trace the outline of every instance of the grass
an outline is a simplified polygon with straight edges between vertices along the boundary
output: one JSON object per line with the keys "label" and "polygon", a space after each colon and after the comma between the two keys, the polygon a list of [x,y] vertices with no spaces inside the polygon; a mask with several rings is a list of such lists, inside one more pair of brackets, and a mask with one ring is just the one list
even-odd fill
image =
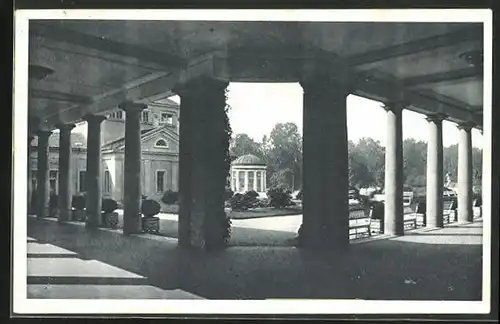
{"label": "grass", "polygon": [[[299,206],[292,206],[288,207],[279,209],[270,207],[265,207],[252,209],[244,211],[231,211],[230,216],[233,219],[247,219],[267,217],[281,216],[294,215],[298,215],[302,213],[302,208]],[[179,206],[177,204],[167,205],[160,201],[161,209],[161,213],[178,214],[179,210]]]}

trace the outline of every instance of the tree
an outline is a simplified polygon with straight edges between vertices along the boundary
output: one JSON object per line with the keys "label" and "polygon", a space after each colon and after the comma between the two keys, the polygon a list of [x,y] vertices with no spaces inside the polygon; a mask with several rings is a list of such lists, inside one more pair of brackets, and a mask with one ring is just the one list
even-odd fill
{"label": "tree", "polygon": [[261,145],[255,141],[246,134],[242,133],[243,134],[238,134],[232,139],[230,147],[230,152],[231,156],[238,157],[247,154],[252,154],[257,156],[261,158],[263,157],[263,153],[261,149]]}
{"label": "tree", "polygon": [[302,138],[295,123],[277,123],[271,132],[269,139],[264,138],[263,143],[265,154],[265,160],[269,168],[268,172],[270,184],[291,189],[297,189],[301,188],[302,163]]}
{"label": "tree", "polygon": [[405,139],[403,142],[403,178],[405,183],[411,186],[416,187],[421,187],[425,186],[426,182],[426,174],[427,152],[427,143],[421,141],[417,141],[412,138],[410,139]]}

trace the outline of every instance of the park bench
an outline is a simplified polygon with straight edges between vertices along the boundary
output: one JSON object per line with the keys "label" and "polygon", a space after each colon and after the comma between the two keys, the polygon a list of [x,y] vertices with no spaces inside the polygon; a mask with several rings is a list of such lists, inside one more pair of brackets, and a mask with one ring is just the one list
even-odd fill
{"label": "park bench", "polygon": [[[443,205],[443,220],[444,224],[448,224],[457,220],[457,216],[456,209],[457,204],[456,197],[452,199],[448,199],[444,200]],[[421,227],[426,225],[426,206],[425,201],[418,201],[413,203],[411,207],[415,216],[416,220],[416,227]]]}
{"label": "park bench", "polygon": [[350,239],[368,236],[372,235],[370,229],[371,223],[371,211],[367,208],[361,205],[353,205],[349,207],[349,237]]}
{"label": "park bench", "polygon": [[[404,220],[404,230],[413,229],[417,227],[417,214],[414,213],[412,208],[410,207],[412,206],[405,206],[404,208],[403,206]],[[371,234],[378,234],[382,233],[383,227],[384,226],[382,221],[378,219],[371,219],[370,230]]]}

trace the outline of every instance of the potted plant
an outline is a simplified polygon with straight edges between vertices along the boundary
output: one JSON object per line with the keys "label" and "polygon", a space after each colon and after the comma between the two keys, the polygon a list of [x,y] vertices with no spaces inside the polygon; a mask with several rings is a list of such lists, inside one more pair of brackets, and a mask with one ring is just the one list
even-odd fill
{"label": "potted plant", "polygon": [[53,191],[50,195],[49,200],[49,217],[57,217],[58,211],[58,196]]}
{"label": "potted plant", "polygon": [[143,214],[142,223],[142,228],[144,232],[151,233],[159,233],[159,218],[154,216],[159,213],[161,209],[161,205],[157,201],[150,199],[142,200],[141,207],[141,213]]}
{"label": "potted plant", "polygon": [[85,203],[86,205],[85,196],[83,195],[74,195],[72,198],[72,219],[76,221],[85,221],[86,217],[85,212]]}
{"label": "potted plant", "polygon": [[114,229],[118,228],[118,213],[114,211],[118,208],[118,204],[115,200],[108,198],[106,198],[102,200],[102,213],[103,223],[105,227]]}

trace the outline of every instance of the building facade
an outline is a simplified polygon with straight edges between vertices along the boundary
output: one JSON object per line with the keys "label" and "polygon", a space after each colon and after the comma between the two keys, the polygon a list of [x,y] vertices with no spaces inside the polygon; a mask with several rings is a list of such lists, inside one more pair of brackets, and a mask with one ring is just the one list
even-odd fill
{"label": "building facade", "polygon": [[[178,191],[179,137],[179,105],[168,99],[149,104],[141,113],[141,146],[142,150],[141,169],[141,180],[142,194],[151,199],[160,200],[166,190]],[[118,108],[106,114],[107,119],[102,122],[101,129],[101,164],[102,194],[103,198],[111,198],[122,204],[123,198],[124,174],[125,124],[125,112]],[[85,182],[87,149],[86,144],[86,123],[79,123],[72,132],[71,139],[72,154],[71,159],[71,178],[70,183],[73,194],[82,194],[86,191]],[[49,138],[49,191],[57,194],[58,189],[59,151],[59,133],[54,132]],[[36,190],[37,156],[37,137],[32,142],[31,154],[31,167],[32,191]]]}

